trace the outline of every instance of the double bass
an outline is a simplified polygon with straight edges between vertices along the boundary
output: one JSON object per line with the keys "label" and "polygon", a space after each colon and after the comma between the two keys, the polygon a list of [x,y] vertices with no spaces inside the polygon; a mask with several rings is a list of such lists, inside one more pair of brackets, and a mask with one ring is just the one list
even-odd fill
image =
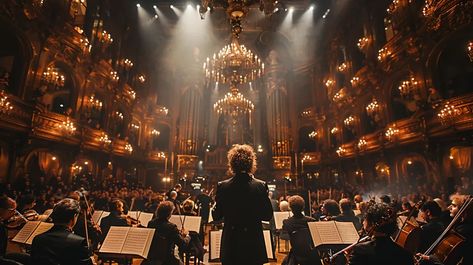
{"label": "double bass", "polygon": [[[472,204],[473,199],[470,195],[462,205],[460,209],[453,219],[447,227],[437,239],[423,254],[423,256],[429,256],[433,255],[437,259],[444,265],[454,265],[458,263],[462,258],[462,254],[466,251],[471,251],[464,248],[465,240],[461,235],[455,232],[453,228],[463,216],[467,211],[472,210],[469,208]],[[422,259],[418,259],[416,264],[420,264],[421,260]]]}

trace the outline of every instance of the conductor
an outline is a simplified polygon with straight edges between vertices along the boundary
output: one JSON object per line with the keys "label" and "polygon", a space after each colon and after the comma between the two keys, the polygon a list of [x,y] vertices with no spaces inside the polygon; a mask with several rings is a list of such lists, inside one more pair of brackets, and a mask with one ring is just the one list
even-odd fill
{"label": "conductor", "polygon": [[252,265],[259,265],[268,262],[266,252],[262,226],[260,221],[269,221],[273,214],[271,203],[268,194],[268,188],[264,181],[256,179],[253,175],[256,169],[256,156],[254,150],[249,145],[234,145],[227,154],[229,169],[234,177],[218,183],[216,198],[216,205],[212,213],[214,220],[219,220],[223,219],[224,223],[220,252],[220,257],[223,265],[235,265],[239,264]]}

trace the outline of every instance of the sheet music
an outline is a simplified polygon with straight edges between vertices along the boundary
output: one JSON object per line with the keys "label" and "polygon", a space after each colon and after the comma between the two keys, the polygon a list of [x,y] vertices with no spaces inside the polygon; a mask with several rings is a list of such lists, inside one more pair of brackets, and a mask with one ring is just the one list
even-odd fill
{"label": "sheet music", "polygon": [[121,251],[122,254],[129,254],[138,255],[144,258],[146,258],[148,254],[152,238],[154,234],[155,229],[141,228],[135,228],[131,227],[126,237],[125,242]]}
{"label": "sheet music", "polygon": [[28,221],[23,227],[15,236],[12,240],[12,241],[20,243],[25,243],[28,238],[29,238],[36,228],[40,223],[40,221]]}
{"label": "sheet music", "polygon": [[210,242],[211,246],[210,247],[209,260],[214,260],[219,258],[220,256],[220,246],[221,242],[222,230],[217,230],[219,231],[210,231]]}
{"label": "sheet music", "polygon": [[130,229],[130,227],[111,226],[109,231],[99,251],[99,252],[106,253],[121,253],[128,233]]}
{"label": "sheet music", "polygon": [[132,218],[137,220],[139,218],[140,212],[138,211],[128,211],[128,214],[127,215]]}
{"label": "sheet music", "polygon": [[263,232],[265,244],[266,252],[268,259],[274,259],[274,255],[272,245],[271,234],[269,230],[264,230]]}
{"label": "sheet music", "polygon": [[347,244],[351,244],[357,242],[359,238],[358,232],[357,231],[352,222],[335,222],[335,223],[337,227],[338,231],[343,243]]}
{"label": "sheet music", "polygon": [[[180,229],[183,225],[185,230],[189,231],[193,231],[199,233],[200,229],[201,221],[201,217],[199,216],[190,216],[176,215],[172,215],[169,221],[177,225],[178,229]],[[184,221],[184,224],[180,223]]]}
{"label": "sheet music", "polygon": [[[211,246],[210,247],[209,260],[213,260],[221,258],[220,257],[220,247],[222,234],[222,230],[217,230],[219,231],[210,231],[210,242]],[[264,230],[263,233],[265,245],[266,252],[268,259],[274,259],[274,255],[272,245],[271,235],[270,230]]]}
{"label": "sheet music", "polygon": [[151,213],[141,212],[138,219],[143,226],[146,227],[148,226],[149,221],[151,221],[153,217],[153,214]]}
{"label": "sheet music", "polygon": [[342,244],[342,240],[338,232],[337,227],[334,221],[326,221],[322,222],[309,222],[308,224],[312,239],[315,246],[318,246],[324,244]]}
{"label": "sheet music", "polygon": [[40,222],[40,223],[25,243],[29,245],[31,245],[33,240],[36,236],[41,234],[47,231],[52,228],[54,224],[52,223]]}
{"label": "sheet music", "polygon": [[274,217],[275,224],[275,228],[279,230],[282,229],[283,224],[283,220],[287,219],[293,215],[291,211],[286,211],[284,212],[275,212],[273,213]]}
{"label": "sheet music", "polygon": [[98,221],[96,224],[100,225],[101,224],[101,220],[106,217],[110,215],[110,212],[104,211],[103,212]]}
{"label": "sheet music", "polygon": [[100,219],[101,215],[105,212],[103,211],[98,210],[94,211],[94,212],[92,216],[92,220],[95,224],[99,224]]}

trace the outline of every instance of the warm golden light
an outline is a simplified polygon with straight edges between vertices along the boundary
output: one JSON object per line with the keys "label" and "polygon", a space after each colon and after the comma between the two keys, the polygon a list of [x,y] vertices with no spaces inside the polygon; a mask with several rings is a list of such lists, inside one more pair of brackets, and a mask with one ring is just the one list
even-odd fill
{"label": "warm golden light", "polygon": [[230,115],[234,117],[243,114],[250,113],[254,110],[254,106],[252,102],[244,97],[238,90],[236,87],[233,87],[231,92],[227,93],[223,98],[217,101],[214,105],[214,109],[217,113],[222,114],[226,114]]}
{"label": "warm golden light", "polygon": [[399,87],[398,88],[400,91],[401,96],[406,96],[413,93],[419,89],[420,82],[418,81],[413,77],[412,77],[408,80],[403,81]]}
{"label": "warm golden light", "polygon": [[8,97],[5,91],[3,90],[4,89],[0,90],[0,113],[5,114],[9,113],[13,108],[13,107],[8,99]]}

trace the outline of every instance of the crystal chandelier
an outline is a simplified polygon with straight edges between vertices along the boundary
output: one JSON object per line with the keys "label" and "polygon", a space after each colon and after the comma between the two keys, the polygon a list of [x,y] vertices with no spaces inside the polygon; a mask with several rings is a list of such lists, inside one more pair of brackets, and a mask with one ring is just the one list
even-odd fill
{"label": "crystal chandelier", "polygon": [[44,73],[43,71],[42,81],[47,84],[56,88],[62,88],[65,84],[65,76],[55,69],[56,68],[51,67],[47,67],[47,69]]}
{"label": "crystal chandelier", "polygon": [[76,128],[73,122],[73,121],[70,120],[68,116],[65,121],[64,120],[60,126],[59,124],[59,128],[63,130],[65,134],[72,135],[74,135]]}
{"label": "crystal chandelier", "polygon": [[461,110],[459,109],[454,105],[447,102],[437,115],[443,122],[454,121],[460,114],[461,116]]}
{"label": "crystal chandelier", "polygon": [[227,93],[225,97],[217,101],[214,105],[214,109],[217,113],[222,114],[226,114],[236,118],[237,115],[249,113],[250,114],[254,110],[254,106],[252,102],[244,97],[239,91],[236,87],[232,87],[231,92]]}
{"label": "crystal chandelier", "polygon": [[13,107],[8,99],[8,96],[7,96],[5,91],[4,90],[0,90],[0,113],[5,114],[9,112],[9,111],[13,109]]}
{"label": "crystal chandelier", "polygon": [[264,72],[264,64],[258,56],[244,46],[239,44],[238,39],[235,35],[231,43],[223,48],[216,54],[213,55],[212,59],[208,58],[207,59],[203,66],[206,78],[222,84],[229,83],[235,85],[250,82],[262,76]]}

